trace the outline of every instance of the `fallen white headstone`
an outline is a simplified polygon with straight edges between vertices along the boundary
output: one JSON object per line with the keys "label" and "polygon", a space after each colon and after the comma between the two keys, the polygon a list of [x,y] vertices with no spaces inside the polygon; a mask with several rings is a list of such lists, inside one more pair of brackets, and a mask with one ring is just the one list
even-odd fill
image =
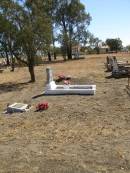
{"label": "fallen white headstone", "polygon": [[47,74],[47,82],[44,94],[49,95],[58,95],[62,94],[60,95],[65,94],[77,94],[90,95],[94,95],[96,92],[96,85],[56,85],[55,80],[54,82],[51,68],[47,68],[46,70]]}

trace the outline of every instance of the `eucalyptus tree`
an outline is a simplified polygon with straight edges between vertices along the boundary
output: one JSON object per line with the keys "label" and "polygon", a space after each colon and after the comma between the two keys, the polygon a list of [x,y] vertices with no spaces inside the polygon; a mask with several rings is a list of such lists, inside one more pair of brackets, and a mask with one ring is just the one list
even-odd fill
{"label": "eucalyptus tree", "polygon": [[68,59],[72,59],[72,46],[73,42],[83,43],[84,42],[84,38],[86,38],[88,25],[90,24],[91,19],[90,14],[86,12],[85,6],[79,1],[81,0],[61,0],[63,1],[58,0],[58,2],[56,8],[56,14],[55,12],[56,18],[56,25],[59,26],[60,34],[61,36],[62,34],[63,42],[65,43],[66,51],[68,58]]}
{"label": "eucalyptus tree", "polygon": [[[9,40],[9,36],[10,34],[11,42],[13,43],[10,47],[12,54],[20,61],[27,65],[30,73],[31,78],[31,82],[35,82],[34,66],[34,62],[35,58],[37,55],[37,51],[42,51],[40,50],[46,49],[51,42],[51,20],[49,15],[48,14],[48,8],[46,0],[36,0],[30,1],[32,0],[27,0],[20,2],[17,0],[1,0],[0,3],[0,16],[2,16],[6,22],[10,23],[11,24],[8,29],[8,27],[0,29],[0,34],[1,34],[5,33]],[[8,31],[10,32],[8,36]],[[0,26],[3,27],[3,25]]]}
{"label": "eucalyptus tree", "polygon": [[120,38],[112,39],[114,38],[110,39],[112,38],[106,40],[106,44],[109,46],[111,51],[116,51],[116,52],[121,50],[123,46],[122,47],[122,42]]}
{"label": "eucalyptus tree", "polygon": [[130,50],[130,45],[127,45],[126,48],[129,52]]}

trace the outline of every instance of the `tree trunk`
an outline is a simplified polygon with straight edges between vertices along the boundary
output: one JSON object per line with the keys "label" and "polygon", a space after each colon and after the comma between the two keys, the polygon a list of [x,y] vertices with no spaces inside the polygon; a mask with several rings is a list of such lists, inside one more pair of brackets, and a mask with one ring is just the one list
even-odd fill
{"label": "tree trunk", "polygon": [[8,67],[10,65],[9,58],[7,51],[5,49],[6,59],[6,63]]}
{"label": "tree trunk", "polygon": [[51,54],[52,53],[48,52],[48,60],[51,61]]}
{"label": "tree trunk", "polygon": [[52,37],[53,49],[54,60],[56,60],[57,56],[55,50],[55,42],[53,30],[52,28]]}
{"label": "tree trunk", "polygon": [[34,67],[35,66],[31,65],[28,67],[29,69],[31,80],[30,82],[35,82],[35,78]]}
{"label": "tree trunk", "polygon": [[58,59],[57,58],[57,56],[55,50],[54,51],[54,60]]}
{"label": "tree trunk", "polygon": [[66,51],[68,59],[69,60],[73,59],[72,58],[72,52],[71,43],[68,43],[69,39],[68,37],[66,25],[65,20],[64,14],[62,17],[62,22],[64,30],[65,35],[65,39]]}
{"label": "tree trunk", "polygon": [[6,61],[8,67],[10,65],[9,58],[10,57],[6,56]]}
{"label": "tree trunk", "polygon": [[71,60],[72,58],[72,53],[71,46],[68,46],[67,44],[67,52],[68,60]]}
{"label": "tree trunk", "polygon": [[15,59],[12,55],[11,59],[12,63],[11,61],[11,72],[14,72],[15,66]]}
{"label": "tree trunk", "polygon": [[72,45],[70,41],[70,47],[69,45],[70,52],[70,56],[69,54],[71,60],[72,58]]}
{"label": "tree trunk", "polygon": [[11,72],[14,72],[15,67],[13,62],[11,65]]}
{"label": "tree trunk", "polygon": [[67,53],[66,49],[66,45],[63,45],[61,48],[61,50],[64,61],[66,61],[66,53]]}

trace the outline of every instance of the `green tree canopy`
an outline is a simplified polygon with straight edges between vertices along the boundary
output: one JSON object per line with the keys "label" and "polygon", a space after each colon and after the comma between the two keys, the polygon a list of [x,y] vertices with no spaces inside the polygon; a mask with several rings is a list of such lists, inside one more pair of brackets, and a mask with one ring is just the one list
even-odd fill
{"label": "green tree canopy", "polygon": [[35,81],[34,68],[34,59],[37,55],[37,51],[45,49],[50,45],[51,41],[51,17],[50,19],[48,8],[49,10],[48,4],[46,0],[34,0],[32,1],[28,0],[24,1],[20,4],[19,1],[9,0],[1,0],[0,3],[0,15],[1,21],[0,34],[2,41],[7,40],[8,40],[9,44],[5,43],[9,49],[10,53],[14,56],[19,60],[23,62],[29,67],[29,71],[31,76],[31,81],[33,82]]}
{"label": "green tree canopy", "polygon": [[37,55],[37,51],[48,51],[53,46],[54,48],[54,43],[56,39],[56,31],[58,36],[58,40],[62,45],[63,48],[67,54],[69,60],[72,58],[72,48],[73,44],[77,44],[81,43],[85,45],[88,41],[89,36],[88,27],[90,23],[91,19],[90,14],[86,12],[85,7],[79,0],[19,0],[1,0],[0,3],[0,51],[1,55],[6,57],[8,62],[9,56],[15,58],[19,61],[21,61],[27,65],[29,70],[32,82],[36,81],[35,80],[34,67],[34,60]]}
{"label": "green tree canopy", "polygon": [[116,38],[118,39],[108,39],[106,40],[106,44],[109,46],[111,51],[116,51],[116,52],[121,50],[123,46],[122,45],[122,40],[121,42],[120,38]]}
{"label": "green tree canopy", "polygon": [[128,49],[129,52],[130,50],[130,45],[128,45],[127,44],[126,49]]}
{"label": "green tree canopy", "polygon": [[61,1],[59,0],[56,7],[55,14],[55,21],[58,26],[59,26],[60,34],[60,40],[62,40],[62,43],[63,45],[64,43],[68,58],[69,59],[73,58],[72,57],[72,44],[76,42],[80,43],[84,43],[87,35],[88,35],[87,30],[87,28],[90,23],[91,19],[90,14],[85,11],[85,6],[78,0],[63,0]]}

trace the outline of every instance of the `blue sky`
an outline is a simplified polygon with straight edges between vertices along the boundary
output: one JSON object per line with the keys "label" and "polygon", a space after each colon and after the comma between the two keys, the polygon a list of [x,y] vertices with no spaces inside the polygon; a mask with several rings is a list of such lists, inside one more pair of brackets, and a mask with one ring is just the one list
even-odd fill
{"label": "blue sky", "polygon": [[123,45],[125,46],[129,44],[130,44],[130,0],[81,0],[82,3],[85,4],[86,7],[86,11],[89,12],[92,18],[91,25],[90,23],[89,29],[95,36],[103,40],[104,42],[106,39],[107,38],[118,38],[118,37],[123,41]]}

